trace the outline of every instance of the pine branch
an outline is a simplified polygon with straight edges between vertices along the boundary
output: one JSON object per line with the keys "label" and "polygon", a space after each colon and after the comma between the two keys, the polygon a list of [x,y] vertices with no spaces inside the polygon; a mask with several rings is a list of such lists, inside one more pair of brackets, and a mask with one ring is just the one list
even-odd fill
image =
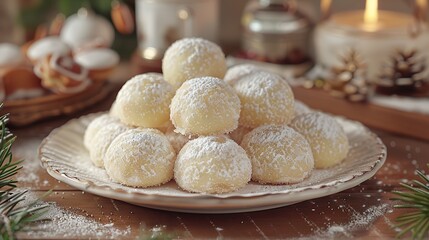
{"label": "pine branch", "polygon": [[[15,191],[17,181],[11,178],[22,168],[21,163],[23,161],[13,162],[11,147],[15,140],[15,136],[8,131],[6,124],[8,121],[8,115],[0,116],[0,239],[15,239],[15,234],[19,231],[25,230],[27,225],[39,220],[44,213],[45,208],[49,205],[45,204],[40,204],[39,200],[28,204],[24,204],[25,196],[27,191]],[[1,109],[2,104],[0,104]]]}
{"label": "pine branch", "polygon": [[405,227],[398,235],[399,238],[404,236],[405,234],[410,233],[413,239],[424,239],[427,235],[428,237],[429,229],[429,179],[422,171],[417,171],[417,175],[421,178],[421,181],[414,180],[413,182],[414,186],[406,184],[401,183],[401,185],[408,190],[408,192],[398,191],[393,192],[397,197],[392,198],[391,200],[397,200],[402,202],[402,204],[393,205],[395,208],[399,208],[414,209],[414,211],[405,214],[400,216],[395,220],[399,223],[395,227]]}
{"label": "pine branch", "polygon": [[15,138],[9,131],[6,127],[6,124],[8,120],[8,115],[0,116],[0,126],[1,130],[0,137],[0,190],[4,187],[14,188],[15,186],[16,180],[9,179],[13,176],[18,172],[18,170],[22,168],[20,165],[21,162],[17,162],[13,163],[12,160],[12,156],[11,149],[12,145],[15,140]]}

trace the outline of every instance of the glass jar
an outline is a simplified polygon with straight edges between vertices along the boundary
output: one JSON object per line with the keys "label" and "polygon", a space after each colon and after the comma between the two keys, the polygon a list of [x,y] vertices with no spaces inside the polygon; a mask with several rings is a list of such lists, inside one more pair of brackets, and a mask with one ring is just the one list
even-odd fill
{"label": "glass jar", "polygon": [[312,26],[311,21],[302,13],[298,9],[295,1],[287,0],[252,0],[248,2],[242,16],[242,24],[244,32],[242,40],[242,47],[247,57],[251,59],[280,64],[300,64],[309,60],[310,52],[309,54],[310,37]]}

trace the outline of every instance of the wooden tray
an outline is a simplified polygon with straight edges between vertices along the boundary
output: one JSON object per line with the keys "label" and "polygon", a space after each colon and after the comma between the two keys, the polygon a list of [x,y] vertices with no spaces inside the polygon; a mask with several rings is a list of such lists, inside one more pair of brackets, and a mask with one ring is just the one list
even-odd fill
{"label": "wooden tray", "polygon": [[413,137],[425,140],[429,140],[429,116],[419,113],[405,112],[368,103],[354,103],[341,99],[333,97],[323,90],[313,89],[306,89],[302,87],[294,87],[294,91],[295,97],[313,108],[332,113],[338,115],[342,115],[348,118],[359,121],[371,127],[399,134]]}
{"label": "wooden tray", "polygon": [[16,126],[22,126],[30,124],[39,120],[61,115],[66,115],[71,114],[97,103],[108,95],[112,88],[108,82],[95,82],[84,91],[74,94],[53,94],[31,99],[16,100],[10,101],[6,101],[0,112],[3,114],[8,113],[10,114],[10,124]]}

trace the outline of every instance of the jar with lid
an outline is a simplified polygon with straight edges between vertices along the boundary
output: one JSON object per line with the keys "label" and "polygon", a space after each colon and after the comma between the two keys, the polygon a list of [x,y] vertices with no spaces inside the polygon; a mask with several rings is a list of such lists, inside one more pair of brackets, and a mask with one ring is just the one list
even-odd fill
{"label": "jar with lid", "polygon": [[309,61],[310,55],[309,50],[312,25],[311,21],[298,9],[295,1],[291,0],[250,0],[245,8],[242,17],[243,34],[242,43],[242,47],[246,58],[267,62],[281,64],[301,64]]}

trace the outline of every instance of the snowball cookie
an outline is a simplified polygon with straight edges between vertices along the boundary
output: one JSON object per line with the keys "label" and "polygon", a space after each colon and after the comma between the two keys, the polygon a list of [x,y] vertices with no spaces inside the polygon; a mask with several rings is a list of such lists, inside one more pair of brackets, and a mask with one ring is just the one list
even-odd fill
{"label": "snowball cookie", "polygon": [[294,113],[294,98],[292,90],[286,81],[278,75],[266,72],[254,72],[241,78],[233,85],[240,99],[242,107],[240,117],[240,125],[252,128],[255,128],[261,125],[274,124],[287,124],[292,120]]}
{"label": "snowball cookie", "polygon": [[312,112],[312,111],[307,105],[300,101],[295,99],[294,110],[294,117],[296,117],[300,115]]}
{"label": "snowball cookie", "polygon": [[119,113],[118,115],[119,110],[117,106],[116,101],[114,101],[111,106],[109,110],[109,115],[115,118],[119,118]]}
{"label": "snowball cookie", "polygon": [[252,64],[238,64],[240,65],[236,65],[228,69],[225,75],[224,80],[225,81],[229,84],[232,85],[240,78],[251,73],[259,71],[263,71],[261,69],[256,66]]}
{"label": "snowball cookie", "polygon": [[108,124],[103,127],[95,134],[90,143],[89,148],[90,157],[94,165],[98,167],[104,167],[104,161],[106,152],[108,148],[112,142],[117,136],[126,131],[130,129],[129,127],[119,122],[115,122],[117,123],[112,123]]}
{"label": "snowball cookie", "polygon": [[170,108],[171,112],[170,117],[173,124],[176,128],[176,131],[184,135],[213,135],[227,133],[237,128],[240,111],[240,101],[237,95],[229,85],[220,79],[212,77],[204,77],[200,78],[195,78],[187,81],[177,90],[176,94],[173,98]]}
{"label": "snowball cookie", "polygon": [[173,43],[166,51],[163,59],[162,66],[163,73],[166,81],[173,85],[176,89],[180,87],[183,82],[197,77],[210,76],[220,78],[224,77],[226,70],[226,65],[225,56],[220,47],[214,43],[204,39],[198,38],[184,38]]}
{"label": "snowball cookie", "polygon": [[87,127],[84,136],[84,146],[88,149],[90,149],[94,138],[100,129],[111,123],[117,123],[118,121],[117,119],[108,114],[102,114],[91,121],[89,125]]}
{"label": "snowball cookie", "polygon": [[327,168],[339,163],[347,156],[349,149],[349,144],[348,139],[343,129],[335,119],[323,113],[317,112],[307,113],[294,119],[290,126],[303,135],[307,140],[311,146],[315,162],[315,168]]}
{"label": "snowball cookie", "polygon": [[113,180],[125,185],[135,187],[144,187],[157,186],[170,181],[173,177],[173,173],[175,153],[173,148],[163,133],[155,129],[131,129],[120,135],[114,140],[108,149],[105,158],[105,168],[107,173]]}
{"label": "snowball cookie", "polygon": [[154,73],[150,73],[136,76],[126,82],[118,93],[115,106],[119,119],[126,124],[146,128],[155,128],[164,127],[169,121],[169,116],[170,112],[169,107],[171,100],[174,95],[174,90],[171,85],[164,81],[161,74]]}
{"label": "snowball cookie", "polygon": [[252,180],[265,184],[275,184],[298,183],[305,179],[310,173],[314,167],[314,160],[312,155],[311,148],[309,144],[304,137],[293,129],[285,125],[264,125],[253,130],[245,136],[241,144],[246,151],[251,160],[253,169],[252,176]]}
{"label": "snowball cookie", "polygon": [[251,128],[250,128],[242,126],[238,126],[235,130],[228,134],[229,138],[233,140],[237,143],[240,144],[245,135],[248,133],[253,129]]}
{"label": "snowball cookie", "polygon": [[178,185],[185,190],[192,192],[207,193],[224,193],[234,191],[244,186],[250,181],[252,169],[250,161],[243,148],[225,136],[208,136],[198,138],[190,141],[183,147],[178,156],[175,164],[174,173],[174,177]]}
{"label": "snowball cookie", "polygon": [[173,147],[176,153],[179,153],[183,146],[192,139],[191,137],[183,135],[174,131],[175,129],[173,125],[170,125],[167,129],[165,133],[165,135]]}

